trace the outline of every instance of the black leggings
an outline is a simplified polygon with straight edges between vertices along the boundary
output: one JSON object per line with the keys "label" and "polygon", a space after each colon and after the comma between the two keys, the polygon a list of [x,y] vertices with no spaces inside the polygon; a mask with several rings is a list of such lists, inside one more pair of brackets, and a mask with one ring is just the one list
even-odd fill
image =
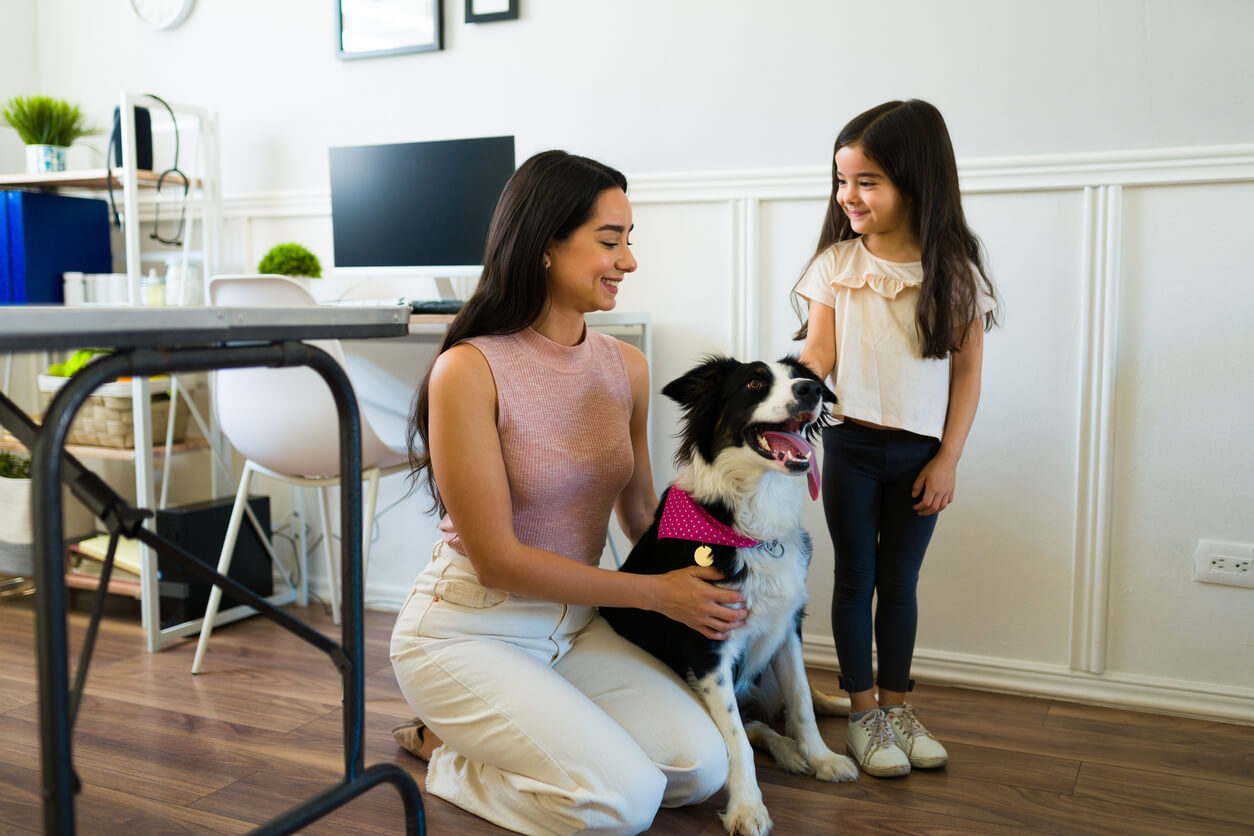
{"label": "black leggings", "polygon": [[905,692],[911,690],[910,670],[917,624],[917,585],[919,570],[937,521],[937,515],[920,516],[912,508],[917,501],[911,494],[914,480],[939,449],[939,440],[900,430],[877,429],[847,421],[823,431],[824,455],[822,489],[824,509],[835,552],[835,590],[832,606],[832,626],[841,674],[841,687],[851,693],[869,690],[875,683],[872,672],[872,601],[875,596],[874,633],[878,659],[878,684],[885,690]]}

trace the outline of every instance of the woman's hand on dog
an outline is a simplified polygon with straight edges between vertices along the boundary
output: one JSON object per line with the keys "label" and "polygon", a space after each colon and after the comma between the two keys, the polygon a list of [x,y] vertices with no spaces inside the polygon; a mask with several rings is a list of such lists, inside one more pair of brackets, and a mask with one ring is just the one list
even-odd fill
{"label": "woman's hand on dog", "polygon": [[743,625],[748,613],[743,606],[743,596],[737,591],[718,587],[711,581],[721,581],[724,576],[717,568],[696,565],[655,576],[660,582],[654,610],[697,631],[707,638],[715,640],[725,640],[730,632]]}

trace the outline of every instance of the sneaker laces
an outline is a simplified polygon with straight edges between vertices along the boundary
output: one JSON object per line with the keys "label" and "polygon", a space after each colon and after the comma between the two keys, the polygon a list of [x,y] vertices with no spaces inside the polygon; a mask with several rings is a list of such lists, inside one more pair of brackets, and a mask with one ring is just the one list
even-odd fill
{"label": "sneaker laces", "polygon": [[920,722],[912,706],[905,705],[887,712],[891,720],[898,726],[905,737],[912,741],[917,737],[933,737]]}
{"label": "sneaker laces", "polygon": [[868,761],[875,753],[884,748],[897,746],[896,739],[890,727],[886,713],[879,709],[869,712],[867,717],[863,718],[859,723],[867,733],[869,738],[866,752],[863,761]]}

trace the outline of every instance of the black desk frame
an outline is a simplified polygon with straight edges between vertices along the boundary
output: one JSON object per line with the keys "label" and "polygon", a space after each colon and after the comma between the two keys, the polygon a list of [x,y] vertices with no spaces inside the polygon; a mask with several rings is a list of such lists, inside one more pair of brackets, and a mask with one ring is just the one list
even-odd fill
{"label": "black desk frame", "polygon": [[202,580],[222,587],[224,591],[327,653],[340,671],[343,687],[344,780],[260,826],[255,833],[280,834],[296,831],[381,783],[392,783],[402,797],[407,834],[425,833],[425,816],[420,794],[412,777],[395,763],[364,767],[363,584],[361,560],[361,482],[342,479],[341,492],[343,622],[341,644],[337,644],[185,551],[142,527],[147,512],[131,508],[107,484],[63,449],[74,416],[96,387],[120,377],[234,368],[308,366],[324,378],[336,402],[340,426],[340,473],[361,471],[361,427],[356,397],[345,372],[327,352],[294,340],[262,344],[223,344],[178,348],[130,348],[96,359],[73,377],[56,395],[39,427],[0,392],[0,421],[31,451],[33,532],[37,590],[37,623],[44,833],[73,834],[75,827],[73,796],[79,785],[72,765],[71,726],[85,678],[104,590],[102,585],[72,693],[69,682],[61,482],[106,524],[112,536],[136,537]]}

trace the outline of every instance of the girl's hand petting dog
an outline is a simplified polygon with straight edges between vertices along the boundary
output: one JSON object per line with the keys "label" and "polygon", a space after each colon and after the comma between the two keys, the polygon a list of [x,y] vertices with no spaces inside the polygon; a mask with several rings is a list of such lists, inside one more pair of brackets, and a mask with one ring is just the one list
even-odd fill
{"label": "girl's hand petting dog", "polygon": [[707,638],[717,640],[726,639],[729,633],[742,625],[748,613],[743,607],[743,596],[737,591],[719,587],[712,583],[723,579],[723,574],[715,567],[695,565],[654,576],[658,582],[652,609],[697,631]]}

